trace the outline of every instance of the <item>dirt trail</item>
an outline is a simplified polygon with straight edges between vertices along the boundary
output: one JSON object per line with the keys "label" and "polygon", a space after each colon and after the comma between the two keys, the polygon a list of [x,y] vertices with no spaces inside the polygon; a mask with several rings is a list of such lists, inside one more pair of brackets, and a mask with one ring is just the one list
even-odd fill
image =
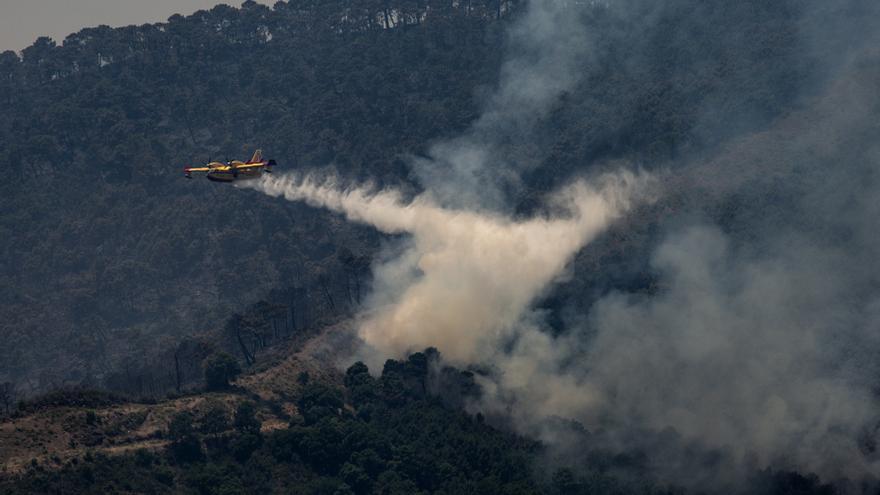
{"label": "dirt trail", "polygon": [[234,383],[235,389],[225,393],[210,392],[163,401],[155,404],[128,403],[94,408],[70,407],[50,407],[13,419],[0,421],[0,475],[20,472],[28,468],[34,461],[47,468],[58,467],[89,452],[116,455],[130,453],[139,449],[156,450],[164,448],[169,442],[163,437],[171,419],[177,411],[190,410],[197,418],[208,408],[221,403],[231,412],[241,402],[253,397],[278,404],[280,408],[260,407],[257,411],[265,432],[286,427],[290,417],[297,414],[295,402],[301,388],[301,373],[308,373],[309,379],[341,384],[343,373],[335,362],[341,354],[353,348],[351,322],[343,322],[324,329],[320,334],[307,340],[298,351],[279,349],[274,351],[281,356],[278,363],[267,369],[242,376]]}

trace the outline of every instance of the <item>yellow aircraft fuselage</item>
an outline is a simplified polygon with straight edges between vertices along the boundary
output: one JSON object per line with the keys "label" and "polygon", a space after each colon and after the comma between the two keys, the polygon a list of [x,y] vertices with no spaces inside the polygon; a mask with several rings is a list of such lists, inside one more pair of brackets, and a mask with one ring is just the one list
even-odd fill
{"label": "yellow aircraft fuselage", "polygon": [[262,175],[265,165],[260,167],[254,167],[244,168],[240,166],[245,164],[236,160],[227,165],[216,162],[209,164],[210,170],[206,172],[206,179],[217,182],[231,182],[241,180],[257,179]]}
{"label": "yellow aircraft fuselage", "polygon": [[275,160],[262,160],[261,150],[257,150],[249,162],[243,162],[236,160],[224,163],[220,162],[211,162],[202,167],[189,167],[184,169],[185,176],[192,179],[192,173],[205,173],[207,179],[217,182],[232,182],[240,180],[246,180],[259,178],[264,172],[271,173],[271,167],[275,165]]}

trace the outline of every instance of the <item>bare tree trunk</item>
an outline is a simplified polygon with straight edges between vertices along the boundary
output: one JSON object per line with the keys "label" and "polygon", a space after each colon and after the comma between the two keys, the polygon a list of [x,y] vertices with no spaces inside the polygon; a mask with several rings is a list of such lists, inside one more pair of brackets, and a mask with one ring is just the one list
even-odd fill
{"label": "bare tree trunk", "polygon": [[290,323],[289,328],[289,333],[297,331],[297,321],[296,319],[297,315],[296,308],[295,303],[296,305],[296,300],[295,295],[289,308],[289,319]]}
{"label": "bare tree trunk", "polygon": [[11,406],[15,403],[16,393],[14,384],[10,382],[6,382],[0,385],[0,399],[4,406],[6,415],[9,415],[11,412]]}
{"label": "bare tree trunk", "polygon": [[336,309],[335,303],[329,290],[327,281],[321,281],[321,288],[324,295],[327,300],[331,310],[335,313]]}
{"label": "bare tree trunk", "polygon": [[181,391],[181,383],[182,379],[181,372],[179,354],[179,348],[174,352],[175,370],[176,390],[179,395]]}
{"label": "bare tree trunk", "polygon": [[240,329],[236,329],[236,334],[238,342],[243,353],[247,364],[249,365],[253,363],[254,359],[251,353],[248,349],[243,339],[241,334]]}
{"label": "bare tree trunk", "polygon": [[248,348],[242,336],[241,322],[239,317],[236,314],[235,319],[232,323],[233,327],[233,331],[236,337],[238,343],[248,365],[255,363],[255,358],[252,352],[248,350]]}

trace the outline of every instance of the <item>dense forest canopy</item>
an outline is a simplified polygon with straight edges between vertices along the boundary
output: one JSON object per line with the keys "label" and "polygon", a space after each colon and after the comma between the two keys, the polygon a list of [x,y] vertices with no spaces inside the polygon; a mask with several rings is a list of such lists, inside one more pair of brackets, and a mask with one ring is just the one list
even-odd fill
{"label": "dense forest canopy", "polygon": [[[349,246],[358,253],[375,245],[376,239],[306,209],[274,204],[253,194],[235,194],[180,180],[183,165],[210,158],[239,157],[260,146],[288,169],[330,164],[355,175],[374,168],[378,176],[396,176],[386,171],[402,168],[396,156],[441,133],[444,119],[463,125],[474,110],[470,95],[476,78],[490,79],[492,58],[482,38],[494,36],[484,15],[465,18],[459,36],[451,37],[437,29],[401,29],[397,37],[382,36],[368,27],[347,27],[345,37],[332,26],[320,26],[334,17],[313,5],[297,9],[282,3],[274,10],[250,3],[240,10],[223,6],[185,18],[175,15],[168,24],[117,29],[93,28],[70,36],[61,47],[44,38],[22,52],[22,59],[4,53],[4,115],[16,116],[3,127],[3,154],[11,179],[4,183],[4,255],[4,281],[4,375],[25,389],[52,387],[68,381],[96,380],[119,364],[119,357],[163,348],[162,336],[178,337],[203,330],[264,296],[271,288],[310,285],[319,268],[337,278],[336,245]],[[471,47],[460,52],[437,48],[440,43]],[[257,34],[268,29],[273,33],[271,43]],[[424,59],[422,51],[433,53],[436,59]]]}
{"label": "dense forest canopy", "polygon": [[[57,458],[44,466],[34,461],[25,475],[0,481],[0,493],[86,493],[115,492],[208,494],[247,493],[363,494],[376,493],[400,495],[418,493],[466,494],[660,494],[683,493],[682,489],[653,478],[641,452],[618,454],[600,447],[583,449],[581,458],[589,467],[566,468],[539,442],[498,431],[485,423],[482,415],[470,416],[460,411],[461,403],[478,391],[472,373],[435,365],[440,357],[434,348],[399,361],[389,360],[376,379],[361,362],[346,370],[343,388],[305,380],[297,404],[299,412],[285,428],[261,430],[262,414],[277,403],[245,401],[234,407],[210,398],[198,410],[177,412],[166,430],[156,434],[168,440],[167,448],[158,452],[142,448],[129,455],[113,456],[91,452],[63,464]],[[767,494],[833,494],[832,487],[819,481],[815,476],[767,469],[749,474],[732,493]],[[92,435],[113,427],[90,409],[79,416]]]}
{"label": "dense forest canopy", "polygon": [[[4,377],[26,390],[42,390],[65,383],[98,382],[115,369],[151,367],[139,361],[145,348],[151,356],[180,337],[218,326],[226,315],[262,298],[270,288],[313,285],[317,268],[337,278],[336,245],[367,254],[374,250],[378,239],[319,212],[179,180],[182,166],[221,157],[245,157],[257,146],[291,170],[332,167],[344,176],[393,184],[412,183],[406,157],[466,127],[480,111],[481,102],[495,82],[505,44],[504,27],[517,4],[470,2],[442,10],[417,4],[391,5],[280,2],[272,9],[250,2],[237,9],[222,5],[187,17],[174,16],[165,24],[81,30],[59,44],[42,37],[20,54],[2,54],[2,112],[9,117],[0,126],[8,180],[3,182],[3,279]],[[663,161],[708,139],[735,132],[736,119],[767,121],[796,96],[806,61],[792,54],[803,48],[794,28],[795,4],[702,7],[706,18],[689,16],[688,2],[678,1],[656,10],[664,18],[636,40],[617,26],[624,21],[597,7],[589,20],[603,46],[579,85],[535,131],[535,142],[515,145],[510,153],[553,150],[529,176],[517,197],[524,207],[563,178],[598,160],[628,157]],[[689,33],[708,23],[718,32],[706,46]],[[703,123],[709,104],[726,109],[724,122]],[[615,60],[644,57],[645,67],[621,67]],[[733,44],[747,28],[756,34]]]}
{"label": "dense forest canopy", "polygon": [[[868,0],[533,2],[507,0],[432,2],[358,0],[225,5],[151,25],[87,28],[58,41],[42,37],[20,53],[0,53],[0,163],[6,167],[0,203],[0,407],[58,388],[85,386],[150,400],[201,388],[223,389],[243,370],[260,368],[274,345],[300,344],[321,329],[370,310],[382,288],[371,279],[407,242],[310,205],[182,177],[181,168],[213,159],[246,159],[257,147],[293,174],[314,173],[412,198],[427,190],[445,207],[449,192],[434,186],[455,169],[443,153],[468,139],[489,142],[492,152],[473,183],[447,182],[493,200],[453,204],[508,221],[552,216],[547,199],[574,180],[621,168],[646,170],[659,189],[576,253],[511,326],[532,325],[536,333],[516,333],[479,361],[454,363],[476,384],[465,402],[427,391],[421,354],[408,364],[391,360],[377,380],[355,365],[346,376],[345,390],[314,390],[288,427],[266,436],[244,424],[195,435],[191,418],[177,418],[166,434],[172,445],[164,454],[95,460],[57,472],[35,469],[19,488],[55,492],[72,478],[104,478],[109,489],[161,491],[214,484],[257,491],[278,488],[278,479],[307,483],[313,493],[423,492],[454,493],[658,493],[672,485],[729,491],[748,478],[751,494],[874,490],[877,434],[876,286],[877,147],[878,7]],[[497,106],[531,66],[565,78],[537,112],[506,113]],[[308,446],[363,434],[395,446],[322,453]],[[600,397],[581,415],[554,417],[565,394]],[[524,33],[534,5],[553,5],[546,32]],[[538,49],[577,28],[579,46],[560,53]],[[430,417],[444,435],[425,439],[415,426],[421,417]],[[460,448],[479,466],[480,482],[455,460]],[[526,369],[529,378],[509,388],[505,372]],[[106,474],[116,468],[138,485]],[[425,460],[419,448],[442,452]],[[449,476],[420,479],[429,470]],[[257,409],[280,408],[257,400]]]}

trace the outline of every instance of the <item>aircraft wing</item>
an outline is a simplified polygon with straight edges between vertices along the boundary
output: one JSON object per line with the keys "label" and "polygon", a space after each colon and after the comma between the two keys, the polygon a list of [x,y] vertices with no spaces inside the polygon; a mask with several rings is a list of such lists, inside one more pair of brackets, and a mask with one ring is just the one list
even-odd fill
{"label": "aircraft wing", "polygon": [[207,172],[211,170],[209,167],[189,167],[184,169],[184,174],[187,179],[192,178],[191,173],[194,172]]}

